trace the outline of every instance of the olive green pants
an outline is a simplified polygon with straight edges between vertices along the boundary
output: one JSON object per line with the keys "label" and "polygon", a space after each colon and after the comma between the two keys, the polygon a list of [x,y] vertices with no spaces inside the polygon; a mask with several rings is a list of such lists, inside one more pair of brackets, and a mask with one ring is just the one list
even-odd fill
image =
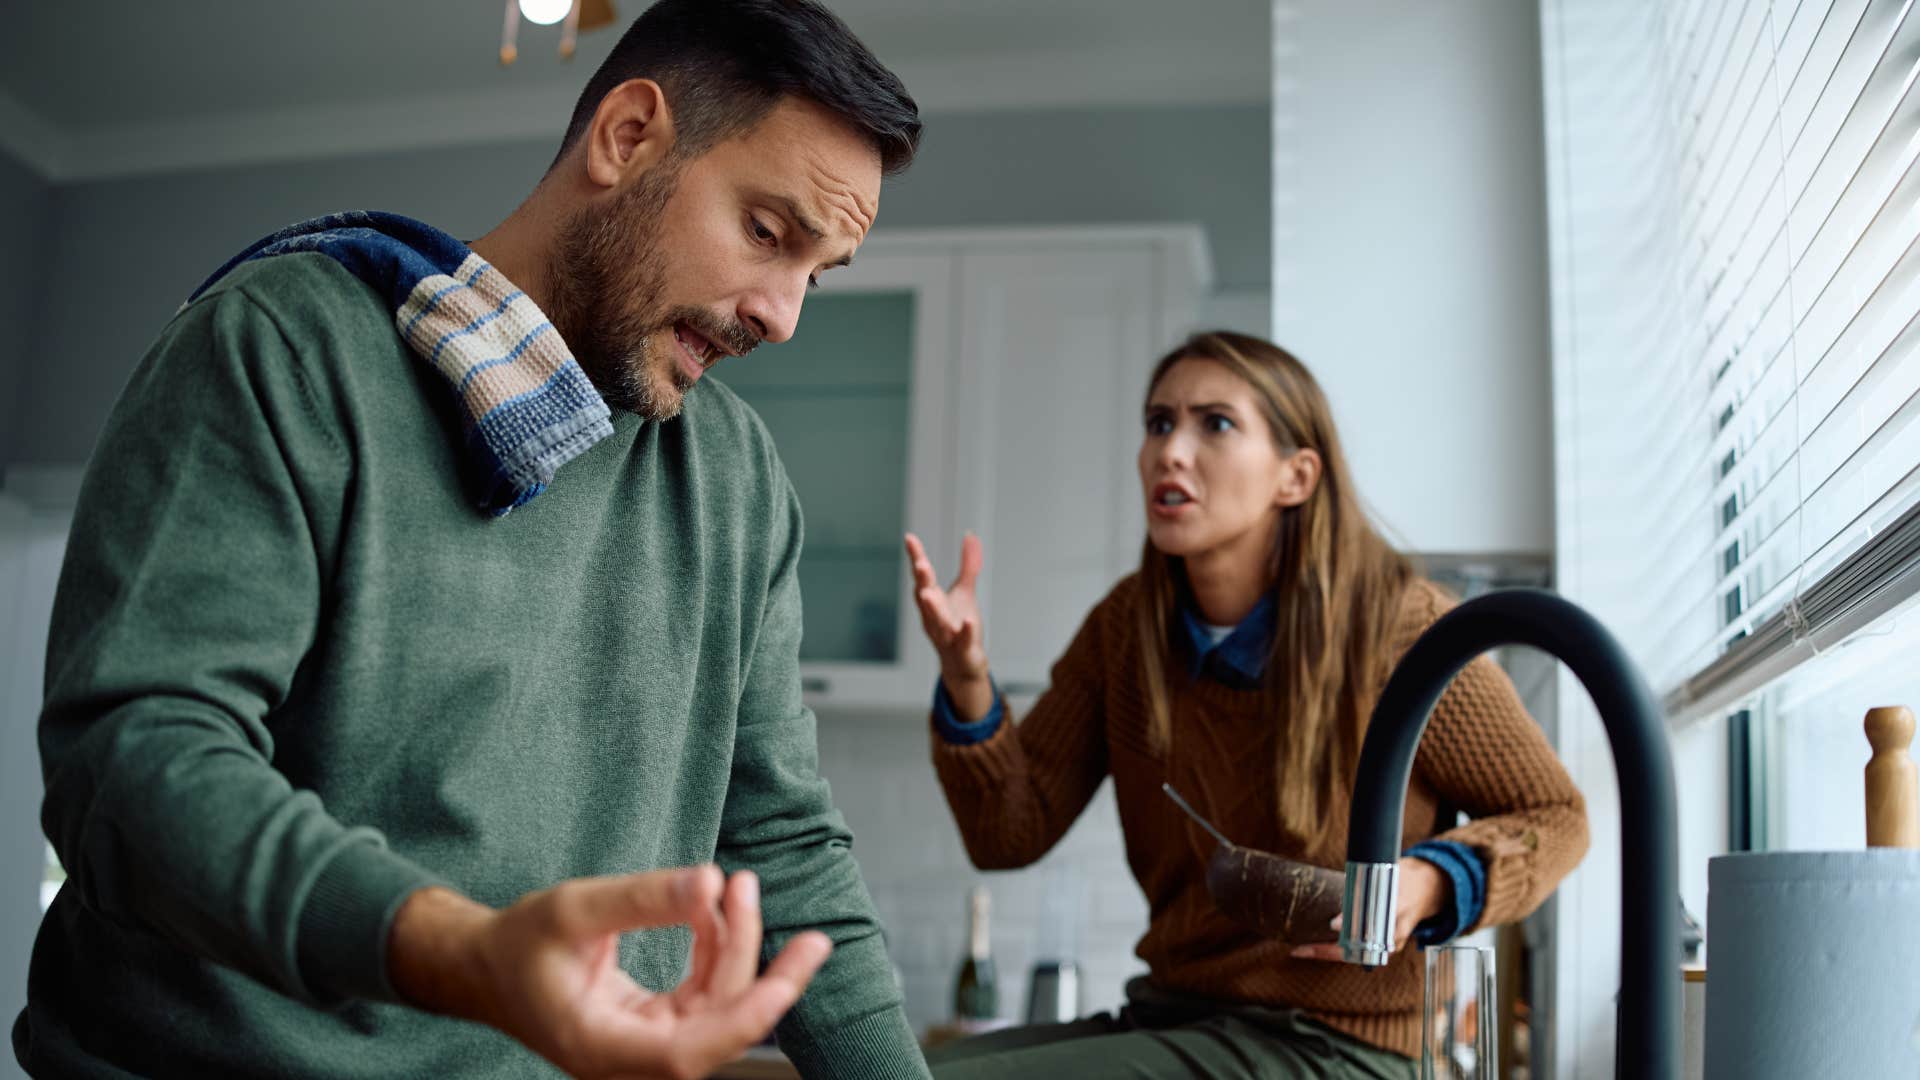
{"label": "olive green pants", "polygon": [[935,1080],[1077,1080],[1081,1078],[1123,1078],[1135,1080],[1409,1080],[1418,1072],[1414,1060],[1357,1041],[1314,1021],[1299,1011],[1183,997],[1153,989],[1142,977],[1127,986],[1128,1004],[1118,1012],[1067,1023],[1012,1028],[938,1046],[927,1054]]}

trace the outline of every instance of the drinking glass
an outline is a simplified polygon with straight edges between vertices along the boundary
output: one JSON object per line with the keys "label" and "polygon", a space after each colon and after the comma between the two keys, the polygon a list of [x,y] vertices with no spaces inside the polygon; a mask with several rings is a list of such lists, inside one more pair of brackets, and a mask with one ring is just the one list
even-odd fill
{"label": "drinking glass", "polygon": [[1490,946],[1451,944],[1426,948],[1420,1080],[1494,1080],[1497,1069],[1495,954]]}

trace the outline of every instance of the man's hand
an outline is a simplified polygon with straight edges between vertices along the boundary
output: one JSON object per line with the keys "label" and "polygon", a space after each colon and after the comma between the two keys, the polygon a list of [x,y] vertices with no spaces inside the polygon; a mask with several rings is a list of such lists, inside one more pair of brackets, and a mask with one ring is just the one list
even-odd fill
{"label": "man's hand", "polygon": [[[391,981],[402,997],[421,1008],[495,1026],[575,1077],[702,1077],[758,1042],[793,1004],[832,949],[826,936],[812,931],[795,936],[761,976],[756,976],[762,933],[757,880],[751,872],[738,872],[726,883],[717,867],[704,867],[567,881],[496,911],[447,889],[429,888],[410,895],[396,915],[388,944]],[[618,967],[618,937],[624,930],[690,924],[694,935],[691,972],[681,985],[669,993],[649,993]]]}
{"label": "man's hand", "polygon": [[[1397,952],[1404,947],[1412,932],[1419,924],[1441,912],[1451,892],[1451,882],[1437,867],[1421,858],[1403,857],[1398,860],[1400,877],[1392,951]],[[1291,952],[1292,956],[1305,959],[1340,961],[1345,959],[1337,942],[1297,946]],[[1342,916],[1335,916],[1330,925],[1336,930],[1341,926]]]}

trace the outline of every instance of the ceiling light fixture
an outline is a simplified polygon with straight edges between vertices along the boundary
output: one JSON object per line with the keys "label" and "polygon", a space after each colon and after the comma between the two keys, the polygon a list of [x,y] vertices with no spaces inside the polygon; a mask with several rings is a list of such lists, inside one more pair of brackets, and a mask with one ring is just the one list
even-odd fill
{"label": "ceiling light fixture", "polygon": [[521,13],[527,20],[538,25],[552,25],[559,22],[566,17],[573,5],[571,0],[518,0],[518,6]]}
{"label": "ceiling light fixture", "polygon": [[501,66],[510,66],[517,58],[517,34],[521,17],[538,25],[550,25],[564,20],[558,54],[564,59],[571,59],[575,52],[578,33],[596,30],[613,24],[618,19],[610,0],[506,0],[503,33],[499,54]]}

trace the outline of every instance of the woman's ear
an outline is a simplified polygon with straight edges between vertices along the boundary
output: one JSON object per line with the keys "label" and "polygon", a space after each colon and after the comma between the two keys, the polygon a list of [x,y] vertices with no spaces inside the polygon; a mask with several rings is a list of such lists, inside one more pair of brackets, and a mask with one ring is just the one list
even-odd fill
{"label": "woman's ear", "polygon": [[1303,448],[1295,451],[1282,462],[1280,484],[1275,497],[1276,505],[1287,508],[1300,506],[1310,499],[1317,488],[1323,463],[1318,451],[1308,448]]}

